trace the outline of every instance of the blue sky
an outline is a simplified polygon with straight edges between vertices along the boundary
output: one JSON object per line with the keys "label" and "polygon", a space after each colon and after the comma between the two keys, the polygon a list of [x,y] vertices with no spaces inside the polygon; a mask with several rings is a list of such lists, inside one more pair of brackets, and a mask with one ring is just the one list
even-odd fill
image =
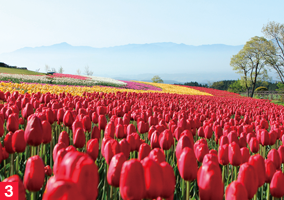
{"label": "blue sky", "polygon": [[138,44],[160,42],[169,42],[182,43],[190,45],[215,44],[242,45],[253,36],[262,36],[261,29],[263,25],[270,21],[275,21],[283,24],[284,14],[283,10],[284,4],[283,0],[268,1],[262,0],[202,0],[198,1],[188,0],[88,0],[50,0],[46,1],[40,0],[0,0],[0,53],[13,51],[20,48],[25,47],[47,46],[58,43],[65,42],[75,46],[107,47],[134,43]]}

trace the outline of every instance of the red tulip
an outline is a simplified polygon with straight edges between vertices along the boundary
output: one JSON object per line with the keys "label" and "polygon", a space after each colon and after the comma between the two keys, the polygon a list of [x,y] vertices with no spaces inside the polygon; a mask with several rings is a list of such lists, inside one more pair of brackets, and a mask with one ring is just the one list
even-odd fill
{"label": "red tulip", "polygon": [[277,170],[273,162],[274,161],[269,160],[265,160],[265,170],[266,174],[265,178],[266,176],[265,181],[266,183],[270,183],[274,174],[276,171]]}
{"label": "red tulip", "polygon": [[270,186],[270,192],[273,197],[282,198],[280,197],[284,196],[284,174],[279,170],[277,170],[274,174],[271,181]]}
{"label": "red tulip", "polygon": [[235,166],[239,166],[242,162],[242,158],[239,145],[237,143],[233,142],[230,145],[229,143],[228,151],[229,161],[231,165]]}
{"label": "red tulip", "polygon": [[51,176],[52,174],[52,170],[50,166],[48,165],[44,167],[46,177],[47,176]]}
{"label": "red tulip", "polygon": [[245,163],[241,165],[239,170],[238,177],[237,181],[243,184],[245,187],[247,191],[248,196],[246,197],[249,199],[253,198],[253,197],[257,191],[258,187],[258,174],[256,173],[255,168],[251,165],[247,163]]}
{"label": "red tulip", "polygon": [[109,184],[115,187],[119,187],[120,176],[123,163],[126,161],[126,158],[123,153],[119,153],[119,154],[114,155],[111,160],[107,174],[107,180]]}
{"label": "red tulip", "polygon": [[173,144],[174,142],[173,136],[170,130],[168,129],[165,130],[160,134],[159,139],[159,143],[160,147],[164,150],[169,150]]}
{"label": "red tulip", "polygon": [[282,161],[280,157],[279,152],[275,149],[271,149],[268,154],[267,156],[267,160],[271,160],[274,164],[276,168],[276,169],[280,169],[280,168]]}
{"label": "red tulip", "polygon": [[58,143],[62,142],[63,143],[67,146],[69,146],[70,142],[70,139],[68,133],[65,131],[63,131],[59,134]]}
{"label": "red tulip", "polygon": [[120,192],[123,199],[141,199],[145,197],[146,193],[146,186],[145,182],[143,166],[142,165],[138,160],[134,159],[127,161],[123,164],[120,177]]}
{"label": "red tulip", "polygon": [[67,200],[80,199],[84,200],[86,198],[80,193],[79,189],[79,185],[69,180],[56,180],[56,178],[54,176],[50,178],[47,183],[46,190],[43,195],[43,200],[60,200],[62,199]]}
{"label": "red tulip", "polygon": [[63,118],[63,124],[68,127],[71,128],[72,125],[74,121],[74,118],[72,112],[69,110],[67,110],[64,115]]}
{"label": "red tulip", "polygon": [[154,199],[160,196],[162,192],[163,188],[163,176],[161,166],[156,161],[151,159],[148,157],[147,157],[141,161],[142,165],[144,169],[144,173],[146,188],[146,198]]}
{"label": "red tulip", "polygon": [[99,115],[98,120],[98,124],[99,130],[104,130],[107,124],[107,120],[105,115]]}
{"label": "red tulip", "polygon": [[77,128],[74,135],[73,136],[73,145],[77,148],[83,148],[86,142],[85,134],[83,129],[81,128]]}
{"label": "red tulip", "polygon": [[249,164],[253,166],[254,167],[258,177],[258,187],[261,187],[265,182],[265,162],[263,157],[258,154],[254,154],[256,155],[251,156],[249,160]]}
{"label": "red tulip", "polygon": [[146,143],[142,143],[144,144],[141,144],[139,150],[138,158],[141,162],[145,157],[147,157],[151,151],[151,147]]}
{"label": "red tulip", "polygon": [[96,139],[100,140],[101,136],[101,132],[97,126],[94,126],[91,133],[91,137],[92,139]]}
{"label": "red tulip", "polygon": [[104,147],[104,156],[107,163],[109,165],[111,160],[113,156],[119,153],[120,153],[120,147],[119,143],[115,140],[113,139],[109,139],[111,140],[107,141]]}
{"label": "red tulip", "polygon": [[82,121],[84,130],[88,132],[92,131],[91,130],[91,120],[89,116],[87,115],[83,117]]}
{"label": "red tulip", "polygon": [[50,142],[52,138],[52,129],[50,124],[47,120],[43,120],[45,121],[42,121],[43,135],[42,142],[43,144],[47,144],[50,143]]}
{"label": "red tulip", "polygon": [[259,143],[257,139],[258,138],[252,137],[249,142],[249,144],[251,152],[256,153],[259,151]]}
{"label": "red tulip", "polygon": [[149,153],[148,157],[154,160],[160,164],[161,163],[165,161],[165,157],[164,153],[161,149],[157,148],[154,149]]}
{"label": "red tulip", "polygon": [[64,149],[67,147],[65,143],[59,142],[54,146],[52,156],[53,156],[53,160],[55,161],[57,156],[57,152],[58,154],[59,150]]}
{"label": "red tulip", "polygon": [[122,139],[119,143],[120,147],[120,151],[125,154],[126,159],[128,159],[130,155],[130,145],[127,141],[126,139]]}
{"label": "red tulip", "polygon": [[86,153],[94,160],[92,161],[96,161],[97,158],[99,153],[99,143],[97,139],[92,139],[88,141],[87,144],[87,148]]}
{"label": "red tulip", "polygon": [[204,157],[208,152],[209,154],[209,150],[207,144],[208,143],[203,143],[199,141],[201,140],[197,141],[194,145],[194,149],[195,155],[198,161],[201,162],[202,162]]}
{"label": "red tulip", "polygon": [[98,194],[98,190],[99,176],[97,167],[94,161],[86,154],[79,152],[75,151],[77,152],[68,152],[64,157],[59,167],[58,166],[58,171],[55,175],[56,179],[61,180],[69,180],[77,184],[78,188],[78,190],[84,197],[84,199],[89,200],[94,200],[96,199]]}
{"label": "red tulip", "polygon": [[15,152],[20,153],[24,152],[26,147],[26,143],[24,139],[24,131],[22,130],[19,130],[15,131],[15,132],[12,137],[12,147]]}
{"label": "red tulip", "polygon": [[192,181],[196,179],[197,177],[197,165],[196,158],[194,152],[191,148],[187,147],[184,147],[182,151],[178,160],[178,169],[181,176],[184,180],[188,181]]}
{"label": "red tulip", "polygon": [[5,137],[4,142],[4,146],[6,150],[9,154],[12,154],[16,152],[13,150],[12,142],[13,132],[8,132]]}
{"label": "red tulip", "polygon": [[18,175],[13,175],[7,178],[2,181],[4,183],[14,182],[18,182],[18,191],[19,197],[18,195],[18,200],[26,200],[26,190],[22,181]]}
{"label": "red tulip", "polygon": [[40,118],[34,115],[31,115],[28,120],[27,125],[25,131],[25,135],[24,135],[26,143],[29,145],[33,146],[37,146],[41,144],[43,136],[43,130],[41,120]]}
{"label": "red tulip", "polygon": [[21,113],[22,113],[22,117],[25,119],[27,119],[30,115],[34,113],[33,106],[33,105],[29,103],[28,102],[22,110]]}
{"label": "red tulip", "polygon": [[218,199],[222,200],[223,199],[224,189],[222,179],[221,171],[219,165],[213,162],[210,162],[206,164],[201,166],[198,171],[197,176],[197,182],[199,189],[199,193],[200,199],[214,199],[218,200]]}
{"label": "red tulip", "polygon": [[242,158],[242,164],[249,161],[250,155],[249,149],[246,147],[244,147],[240,149]]}
{"label": "red tulip", "polygon": [[26,165],[24,177],[24,185],[27,190],[35,192],[40,190],[44,183],[45,173],[44,168],[44,164],[41,158],[37,155],[29,158],[28,159]]}
{"label": "red tulip", "polygon": [[218,155],[218,160],[221,165],[225,165],[229,164],[228,151],[228,144],[224,144],[226,145],[219,146]]}
{"label": "red tulip", "polygon": [[226,200],[243,200],[248,198],[248,195],[245,187],[242,183],[235,181],[233,181],[233,182],[229,184],[226,190],[225,197]]}
{"label": "red tulip", "polygon": [[171,197],[172,196],[173,196],[175,189],[175,183],[176,185],[175,179],[175,175],[172,167],[166,162],[161,162],[160,165],[162,169],[163,181],[163,189],[160,196],[166,199]]}
{"label": "red tulip", "polygon": [[116,124],[115,131],[115,136],[119,139],[121,139],[125,137],[124,132],[124,126],[122,124],[118,124],[117,126]]}
{"label": "red tulip", "polygon": [[269,135],[267,131],[268,130],[262,129],[259,131],[260,138],[260,142],[262,145],[263,146],[269,145],[270,141],[269,139]]}
{"label": "red tulip", "polygon": [[284,163],[284,147],[282,144],[280,147],[279,145],[278,151],[281,159],[281,163]]}
{"label": "red tulip", "polygon": [[10,114],[8,118],[6,123],[6,127],[8,131],[14,132],[19,129],[19,121],[18,116],[14,113],[15,114]]}

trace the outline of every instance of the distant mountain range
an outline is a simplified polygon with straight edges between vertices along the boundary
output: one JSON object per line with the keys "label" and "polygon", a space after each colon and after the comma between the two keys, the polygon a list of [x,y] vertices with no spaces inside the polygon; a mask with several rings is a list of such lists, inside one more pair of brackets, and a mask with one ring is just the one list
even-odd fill
{"label": "distant mountain range", "polygon": [[98,76],[109,77],[121,80],[150,80],[154,75],[158,75],[168,83],[181,83],[195,81],[201,83],[205,83],[211,81],[239,79],[239,75],[235,73],[229,65],[231,57],[236,54],[242,49],[243,45],[233,46],[220,44],[196,46],[166,42],[164,43],[138,44],[131,44],[119,46],[103,48],[95,48],[87,46],[73,46],[66,43],[62,43],[49,46],[34,47],[36,48],[27,47],[8,53],[0,54],[0,61],[14,66],[22,67],[26,67],[30,70],[35,70],[39,69],[43,73],[45,69],[45,65],[57,69],[62,65],[64,73],[75,74],[78,68],[83,74],[87,65],[92,72],[94,76]]}

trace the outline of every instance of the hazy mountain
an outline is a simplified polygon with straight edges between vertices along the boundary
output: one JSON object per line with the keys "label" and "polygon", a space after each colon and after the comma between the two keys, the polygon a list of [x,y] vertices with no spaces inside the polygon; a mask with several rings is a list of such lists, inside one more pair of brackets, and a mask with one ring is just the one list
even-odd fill
{"label": "hazy mountain", "polygon": [[26,67],[31,70],[39,69],[44,73],[45,65],[57,69],[62,66],[65,73],[76,74],[77,69],[84,73],[86,65],[94,72],[93,76],[99,76],[110,77],[125,80],[150,80],[154,75],[158,75],[163,79],[172,82],[181,83],[195,81],[206,83],[210,81],[238,79],[239,75],[235,73],[229,65],[232,55],[236,54],[244,46],[233,46],[220,44],[196,46],[166,42],[164,43],[138,44],[133,44],[104,48],[96,48],[85,46],[73,46],[66,43],[62,43],[49,46],[34,47],[36,48],[27,47],[8,53],[0,54],[0,62],[4,62],[10,65],[17,66]]}

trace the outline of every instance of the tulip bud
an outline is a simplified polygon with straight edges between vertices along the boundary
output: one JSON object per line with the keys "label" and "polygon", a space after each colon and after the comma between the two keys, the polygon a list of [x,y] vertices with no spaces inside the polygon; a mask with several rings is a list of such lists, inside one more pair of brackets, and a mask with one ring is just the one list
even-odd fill
{"label": "tulip bud", "polygon": [[246,147],[244,147],[240,149],[242,158],[242,164],[249,161],[250,155],[249,149]]}
{"label": "tulip bud", "polygon": [[254,167],[258,177],[258,187],[261,187],[265,182],[265,162],[263,157],[258,154],[254,154],[256,155],[251,156],[248,163]]}
{"label": "tulip bud", "polygon": [[81,128],[77,128],[74,135],[73,136],[73,145],[77,148],[83,148],[86,142],[85,134],[83,129]]}
{"label": "tulip bud", "polygon": [[229,143],[228,152],[229,160],[230,164],[234,166],[238,166],[242,163],[242,159],[239,145],[237,143],[233,142],[230,145]]}
{"label": "tulip bud", "polygon": [[26,165],[24,177],[24,185],[27,190],[35,192],[40,190],[44,183],[45,173],[44,168],[44,164],[42,160],[38,155],[28,158]]}
{"label": "tulip bud", "polygon": [[148,156],[151,151],[151,147],[146,143],[142,143],[144,144],[141,144],[139,149],[138,160],[142,161],[144,158]]}
{"label": "tulip bud", "polygon": [[219,146],[218,155],[218,160],[221,165],[225,165],[229,164],[228,151],[228,144],[224,144],[226,145]]}
{"label": "tulip bud", "polygon": [[43,135],[42,143],[45,144],[51,143],[50,142],[52,138],[52,129],[50,124],[47,120],[43,120],[45,121],[42,121]]}
{"label": "tulip bud", "polygon": [[98,120],[98,124],[99,130],[105,130],[105,128],[107,124],[107,120],[105,115],[99,115]]}
{"label": "tulip bud", "polygon": [[160,147],[164,150],[169,150],[173,144],[174,142],[174,140],[172,134],[169,129],[165,129],[167,130],[163,131],[159,137],[159,141]]}
{"label": "tulip bud", "polygon": [[265,178],[266,176],[265,181],[266,183],[270,183],[275,172],[276,172],[276,168],[273,162],[274,161],[269,160],[265,160],[265,168],[266,174]]}
{"label": "tulip bud", "polygon": [[178,160],[178,169],[181,176],[184,180],[188,181],[192,181],[196,179],[197,177],[197,169],[198,171],[196,159],[194,152],[191,148],[187,147],[184,147],[182,151]]}
{"label": "tulip bud", "polygon": [[13,134],[12,132],[8,132],[5,137],[4,142],[4,146],[6,150],[9,154],[12,154],[16,152],[13,150],[12,141]]}
{"label": "tulip bud", "polygon": [[225,199],[230,200],[242,200],[247,199],[248,195],[245,187],[242,183],[235,181],[233,181],[233,182],[229,184],[226,190],[225,197]]}
{"label": "tulip bud", "polygon": [[20,153],[24,152],[26,147],[26,143],[24,139],[24,131],[22,130],[19,130],[15,131],[15,132],[12,137],[12,147],[15,152]]}
{"label": "tulip bud", "polygon": [[221,171],[219,165],[213,162],[210,162],[206,164],[201,166],[198,171],[197,176],[197,182],[199,189],[199,193],[200,199],[214,199],[218,200],[218,199],[222,200],[223,199],[224,189],[222,179]]}
{"label": "tulip bud", "polygon": [[109,165],[111,160],[113,156],[119,153],[120,153],[120,147],[119,143],[115,140],[114,139],[110,139],[105,145],[104,150],[104,156],[108,165]]}
{"label": "tulip bud", "polygon": [[256,153],[259,151],[259,143],[257,139],[258,138],[252,137],[249,142],[249,144],[251,152]]}
{"label": "tulip bud", "polygon": [[40,118],[34,115],[31,115],[27,123],[27,125],[25,131],[25,135],[24,135],[26,143],[29,145],[33,146],[37,146],[41,144],[43,136],[43,130],[41,120]]}
{"label": "tulip bud", "polygon": [[126,158],[123,153],[119,153],[119,154],[114,155],[111,160],[107,174],[107,180],[109,184],[115,187],[119,187],[120,176],[123,163],[126,161]]}
{"label": "tulip bud", "polygon": [[142,165],[137,159],[131,159],[133,160],[125,161],[123,165],[120,176],[120,192],[123,199],[141,199],[145,197],[146,193],[146,186],[145,182],[143,166]]}
{"label": "tulip bud", "polygon": [[247,198],[249,199],[253,198],[253,197],[257,191],[258,187],[258,177],[254,167],[251,165],[247,163],[245,163],[241,165],[239,170],[238,177],[237,181],[243,184],[245,187],[247,191]]}
{"label": "tulip bud", "polygon": [[155,161],[147,157],[141,161],[142,165],[144,169],[144,175],[146,186],[146,198],[153,199],[154,199],[160,196],[162,192],[163,188],[163,176],[161,166]]}
{"label": "tulip bud", "polygon": [[87,151],[86,153],[94,160],[92,161],[96,161],[97,157],[98,157],[99,149],[99,143],[97,139],[92,139],[88,141],[87,144]]}
{"label": "tulip bud", "polygon": [[270,192],[273,197],[282,198],[280,197],[284,196],[284,174],[279,170],[277,170],[274,174],[271,181],[270,186]]}
{"label": "tulip bud", "polygon": [[271,149],[268,154],[267,156],[267,160],[271,160],[274,164],[277,170],[279,170],[281,165],[282,161],[280,157],[279,152],[275,149]]}
{"label": "tulip bud", "polygon": [[163,189],[160,196],[165,199],[169,198],[174,194],[175,188],[175,183],[176,185],[174,171],[172,167],[166,162],[161,162],[160,165],[162,169],[163,181]]}
{"label": "tulip bud", "polygon": [[59,144],[60,142],[66,144],[64,145],[69,146],[70,142],[70,139],[68,133],[66,131],[62,131],[59,135],[58,142]]}
{"label": "tulip bud", "polygon": [[71,128],[72,125],[74,121],[74,118],[72,112],[69,110],[67,110],[64,115],[63,118],[63,124],[68,127]]}
{"label": "tulip bud", "polygon": [[161,149],[157,148],[154,149],[149,153],[148,157],[154,160],[159,163],[161,163],[165,161],[165,157],[164,153]]}
{"label": "tulip bud", "polygon": [[6,127],[8,131],[14,132],[19,129],[19,120],[16,114],[14,113],[15,114],[10,114],[8,118],[6,123]]}

